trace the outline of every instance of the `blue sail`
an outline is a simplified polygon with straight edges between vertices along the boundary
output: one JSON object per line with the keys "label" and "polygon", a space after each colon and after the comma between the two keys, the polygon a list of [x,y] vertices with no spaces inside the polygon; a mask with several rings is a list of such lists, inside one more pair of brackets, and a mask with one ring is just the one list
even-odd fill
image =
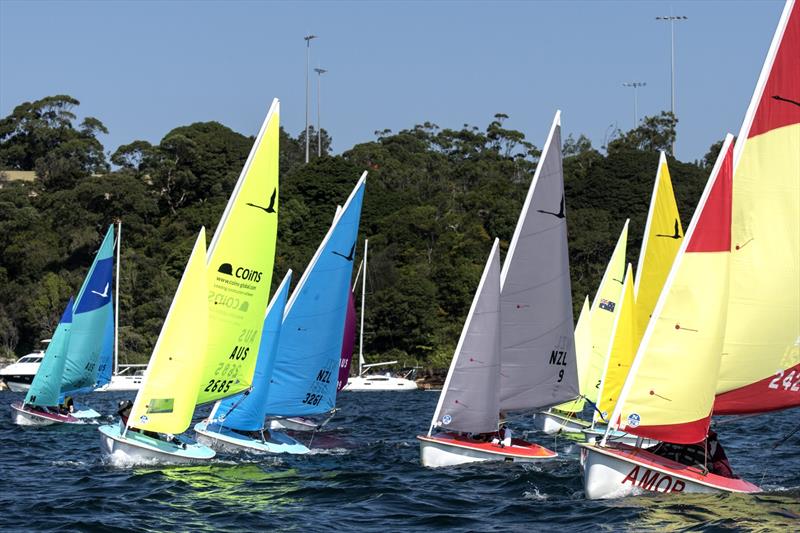
{"label": "blue sail", "polygon": [[[98,364],[97,379],[95,384],[95,388],[103,386],[111,382],[113,370],[114,346],[115,322],[113,312],[111,312],[106,321],[103,340]],[[113,300],[113,290],[112,292],[112,302]]]}
{"label": "blue sail", "polygon": [[354,258],[366,177],[364,173],[315,254],[288,302],[281,331],[278,350],[267,400],[266,412],[270,415],[285,416],[298,416],[319,414],[331,410],[335,405],[337,380]]}
{"label": "blue sail", "polygon": [[216,423],[208,427],[211,431],[218,430],[220,425],[230,428],[245,431],[254,431],[263,429],[266,412],[266,400],[277,351],[283,317],[291,280],[291,270],[289,270],[274,295],[272,300],[267,308],[251,390],[246,393],[241,393],[217,402],[210,417]]}
{"label": "blue sail", "polygon": [[74,301],[71,296],[53,335],[23,403],[43,407],[58,405],[61,380],[66,359],[67,346],[69,342]]}
{"label": "blue sail", "polygon": [[64,372],[61,383],[61,395],[93,390],[96,383],[109,319],[113,316],[112,296],[111,292],[113,264],[114,238],[114,228],[110,226],[77,297],[73,311],[73,319]]}

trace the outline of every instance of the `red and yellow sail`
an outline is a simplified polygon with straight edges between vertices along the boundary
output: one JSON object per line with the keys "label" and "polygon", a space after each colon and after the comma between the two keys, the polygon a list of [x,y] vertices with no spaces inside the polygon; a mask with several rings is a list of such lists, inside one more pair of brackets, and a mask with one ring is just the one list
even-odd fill
{"label": "red and yellow sail", "polygon": [[613,425],[627,432],[649,438],[676,443],[695,443],[706,438],[713,406],[728,307],[728,278],[731,236],[730,232],[733,155],[733,137],[728,135],[699,203],[683,244],[679,250],[641,342],[611,419]]}
{"label": "red and yellow sail", "polygon": [[717,414],[753,413],[800,406],[800,3],[789,0],[785,7],[739,136],[734,157],[731,272],[728,318],[714,410]]}

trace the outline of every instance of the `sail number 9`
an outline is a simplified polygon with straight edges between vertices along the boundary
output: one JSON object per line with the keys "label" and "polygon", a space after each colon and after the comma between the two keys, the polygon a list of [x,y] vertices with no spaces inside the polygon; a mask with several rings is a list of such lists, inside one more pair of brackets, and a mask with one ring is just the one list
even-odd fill
{"label": "sail number 9", "polygon": [[[797,371],[793,370],[784,378],[785,370],[780,370],[776,375],[776,377],[770,382],[768,387],[771,389],[779,389],[782,384],[782,389],[792,392],[796,392],[800,391],[800,375]],[[796,373],[799,378],[793,382]]]}

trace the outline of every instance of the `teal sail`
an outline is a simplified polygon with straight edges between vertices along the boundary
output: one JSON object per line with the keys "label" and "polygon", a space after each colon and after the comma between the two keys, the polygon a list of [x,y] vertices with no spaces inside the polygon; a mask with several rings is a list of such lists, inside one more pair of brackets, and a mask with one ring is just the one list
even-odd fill
{"label": "teal sail", "polygon": [[115,322],[113,312],[110,313],[106,322],[100,356],[98,364],[97,379],[95,384],[95,388],[102,387],[110,383],[112,377],[113,369]]}
{"label": "teal sail", "polygon": [[44,407],[58,405],[59,399],[60,385],[66,359],[67,346],[69,342],[74,301],[71,296],[53,335],[44,356],[25,398],[24,404]]}
{"label": "teal sail", "polygon": [[266,413],[275,416],[299,416],[319,414],[329,411],[335,406],[337,381],[355,250],[366,178],[365,171],[319,247],[290,298],[284,317],[272,379],[267,396]]}
{"label": "teal sail", "polygon": [[293,271],[289,270],[277,290],[267,309],[262,334],[252,387],[249,391],[229,397],[217,402],[210,416],[212,424],[207,428],[212,431],[219,431],[221,426],[242,431],[255,431],[263,429],[267,406],[266,401],[277,350],[281,327]]}
{"label": "teal sail", "polygon": [[111,289],[112,281],[114,241],[114,228],[110,226],[76,299],[73,311],[73,319],[64,371],[61,382],[61,395],[93,390],[97,384],[99,368],[109,320],[113,320],[113,310]]}

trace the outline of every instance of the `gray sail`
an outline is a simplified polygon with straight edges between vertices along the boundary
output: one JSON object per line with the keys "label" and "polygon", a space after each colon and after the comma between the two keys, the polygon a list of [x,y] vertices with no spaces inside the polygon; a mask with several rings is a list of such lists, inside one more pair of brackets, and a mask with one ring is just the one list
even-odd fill
{"label": "gray sail", "polygon": [[579,396],[577,368],[573,332],[573,321],[561,149],[560,112],[557,112],[527,196],[504,263],[501,278],[501,408],[505,410],[545,408]]}
{"label": "gray sail", "polygon": [[451,431],[477,433],[486,433],[496,431],[498,426],[499,402],[500,336],[500,273],[499,240],[496,239],[484,270],[457,346],[432,422],[431,426]]}

